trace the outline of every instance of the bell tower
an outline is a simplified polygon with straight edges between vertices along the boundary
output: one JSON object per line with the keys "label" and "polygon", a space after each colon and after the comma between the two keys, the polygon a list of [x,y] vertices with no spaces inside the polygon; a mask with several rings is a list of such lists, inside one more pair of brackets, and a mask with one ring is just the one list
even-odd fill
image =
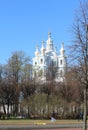
{"label": "bell tower", "polygon": [[46,51],[53,51],[53,42],[51,38],[51,32],[49,32],[48,35],[48,40],[46,42]]}

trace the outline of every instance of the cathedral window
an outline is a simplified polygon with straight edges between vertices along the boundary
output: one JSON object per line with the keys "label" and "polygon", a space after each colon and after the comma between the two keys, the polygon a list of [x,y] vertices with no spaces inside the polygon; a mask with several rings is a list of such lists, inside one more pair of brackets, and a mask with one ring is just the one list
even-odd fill
{"label": "cathedral window", "polygon": [[43,63],[43,59],[41,59],[41,65]]}
{"label": "cathedral window", "polygon": [[60,65],[62,65],[62,60],[60,60]]}
{"label": "cathedral window", "polygon": [[35,65],[37,65],[37,62],[35,62]]}

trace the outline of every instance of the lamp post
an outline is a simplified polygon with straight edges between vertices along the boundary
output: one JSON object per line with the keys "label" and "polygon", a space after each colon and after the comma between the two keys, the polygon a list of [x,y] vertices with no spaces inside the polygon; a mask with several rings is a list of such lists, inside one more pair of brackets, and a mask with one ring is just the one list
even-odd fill
{"label": "lamp post", "polygon": [[84,117],[83,130],[87,130],[87,97],[88,91],[87,93],[88,87],[87,89],[88,85],[88,69],[87,71],[88,67],[88,58],[87,60],[88,56],[88,24],[85,26],[87,27],[86,30],[86,46],[85,44],[86,49],[85,50],[86,58],[85,63],[86,73],[85,77],[86,77],[85,83],[86,81],[85,85],[84,92]]}

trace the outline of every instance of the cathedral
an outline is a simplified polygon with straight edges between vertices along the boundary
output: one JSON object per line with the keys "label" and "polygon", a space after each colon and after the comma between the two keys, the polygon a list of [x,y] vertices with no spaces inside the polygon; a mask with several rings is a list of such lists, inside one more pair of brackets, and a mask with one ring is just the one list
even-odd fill
{"label": "cathedral", "polygon": [[[67,64],[67,60],[65,54],[64,43],[61,44],[61,48],[59,54],[57,51],[55,46],[54,45],[51,35],[50,31],[48,34],[48,38],[45,44],[44,41],[42,41],[42,45],[40,49],[38,48],[40,47],[36,46],[35,57],[33,59],[33,79],[34,77],[37,82],[43,82],[41,83],[48,81],[46,80],[51,80],[51,79],[53,80],[57,82],[63,82],[65,73],[66,73]],[[51,78],[48,77],[53,77],[50,79]],[[50,69],[51,68],[53,69]]]}

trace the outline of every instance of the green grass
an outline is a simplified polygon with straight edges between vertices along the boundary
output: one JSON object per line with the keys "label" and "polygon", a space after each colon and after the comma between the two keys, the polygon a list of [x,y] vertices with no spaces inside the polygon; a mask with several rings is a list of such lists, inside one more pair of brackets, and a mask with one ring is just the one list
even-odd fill
{"label": "green grass", "polygon": [[53,123],[50,121],[52,120],[29,120],[21,119],[23,120],[19,119],[21,120],[0,120],[0,126],[2,124],[4,124],[8,125],[6,124],[10,125],[8,124],[14,125],[18,125],[16,124],[20,125],[24,124],[22,125],[31,124],[51,124],[55,123],[53,124],[69,124],[67,123],[72,124],[79,123],[83,123],[83,121],[73,120],[57,120],[54,122]]}

